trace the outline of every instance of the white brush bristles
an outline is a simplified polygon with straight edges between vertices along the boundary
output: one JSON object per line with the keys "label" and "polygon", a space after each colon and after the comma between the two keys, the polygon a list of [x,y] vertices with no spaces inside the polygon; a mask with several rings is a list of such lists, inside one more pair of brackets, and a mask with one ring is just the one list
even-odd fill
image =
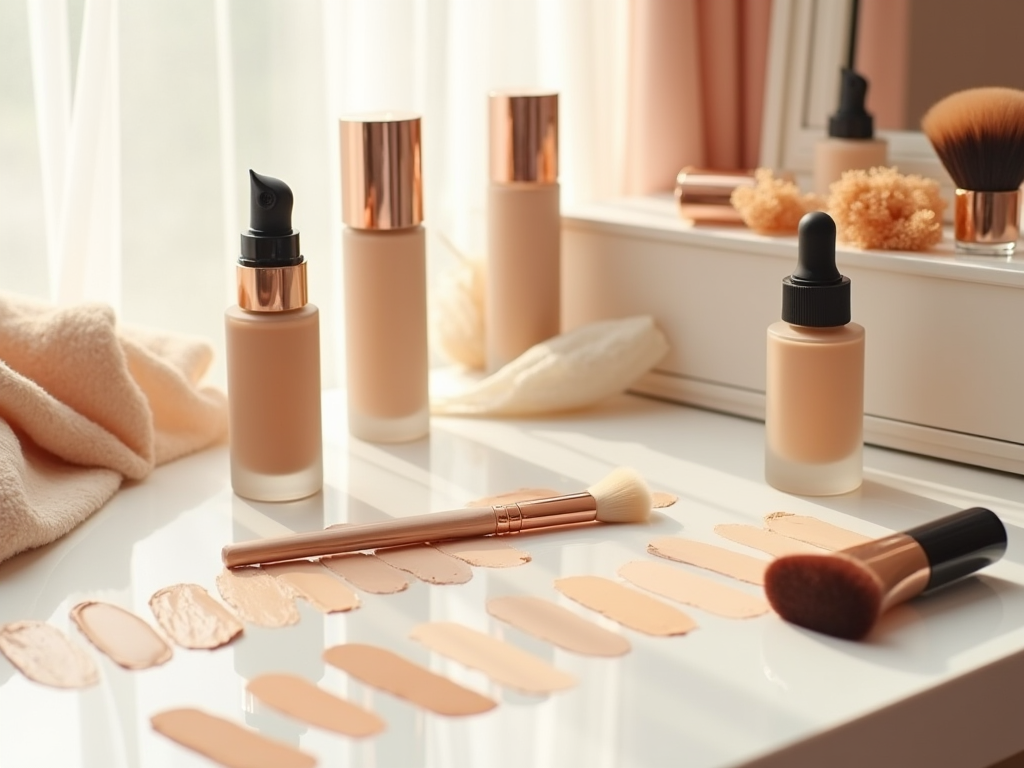
{"label": "white brush bristles", "polygon": [[641,522],[647,519],[652,507],[652,499],[650,491],[645,481],[636,471],[626,467],[618,467],[602,480],[587,489],[596,501],[598,521],[612,523],[628,523]]}

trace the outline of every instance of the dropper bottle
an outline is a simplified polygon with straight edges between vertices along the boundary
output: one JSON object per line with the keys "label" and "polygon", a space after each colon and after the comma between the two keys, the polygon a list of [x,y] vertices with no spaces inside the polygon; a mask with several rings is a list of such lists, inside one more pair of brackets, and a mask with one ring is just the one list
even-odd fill
{"label": "dropper bottle", "polygon": [[839,179],[846,170],[864,170],[878,166],[886,166],[888,162],[888,141],[874,137],[873,117],[866,109],[867,80],[854,69],[858,23],[858,0],[851,0],[850,32],[846,66],[841,70],[840,91],[840,100],[837,112],[829,118],[828,138],[820,140],[815,144],[814,179],[815,192],[820,195],[828,195],[830,185]]}
{"label": "dropper bottle", "polygon": [[813,212],[804,216],[799,225],[797,267],[792,275],[783,279],[782,319],[767,329],[766,422],[765,475],[767,482],[779,490],[795,494],[818,496],[841,494],[859,488],[862,477],[864,361],[864,328],[851,321],[850,280],[839,273],[835,260],[836,223],[824,212]]}
{"label": "dropper bottle", "polygon": [[229,432],[232,487],[237,495],[259,501],[288,501],[311,496],[322,488],[322,457],[319,328],[319,311],[307,298],[306,262],[300,251],[298,232],[291,227],[293,196],[289,186],[279,180],[250,171],[250,230],[241,235],[241,252],[236,266],[238,304],[227,309],[225,316],[229,411]]}

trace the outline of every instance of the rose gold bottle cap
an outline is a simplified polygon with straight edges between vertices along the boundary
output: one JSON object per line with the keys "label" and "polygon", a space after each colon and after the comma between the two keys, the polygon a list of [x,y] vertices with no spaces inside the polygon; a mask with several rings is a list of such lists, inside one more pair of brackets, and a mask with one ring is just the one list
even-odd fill
{"label": "rose gold bottle cap", "polygon": [[553,92],[499,91],[489,93],[490,125],[490,180],[498,183],[519,182],[556,183],[558,178],[558,94]]}
{"label": "rose gold bottle cap", "polygon": [[341,118],[339,124],[343,223],[354,228],[385,230],[413,227],[422,223],[421,122],[418,116],[407,113],[387,112]]}

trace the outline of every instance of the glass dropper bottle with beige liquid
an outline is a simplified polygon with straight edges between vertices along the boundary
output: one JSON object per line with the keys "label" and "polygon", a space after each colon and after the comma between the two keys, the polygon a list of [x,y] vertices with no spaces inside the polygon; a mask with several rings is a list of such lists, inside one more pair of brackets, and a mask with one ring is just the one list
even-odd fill
{"label": "glass dropper bottle with beige liquid", "polygon": [[782,491],[802,495],[836,495],[857,489],[862,481],[863,412],[865,331],[862,326],[851,321],[851,280],[838,272],[835,260],[836,223],[823,211],[806,214],[799,224],[797,269],[783,280],[782,319],[767,328],[766,419],[765,477],[769,484]]}

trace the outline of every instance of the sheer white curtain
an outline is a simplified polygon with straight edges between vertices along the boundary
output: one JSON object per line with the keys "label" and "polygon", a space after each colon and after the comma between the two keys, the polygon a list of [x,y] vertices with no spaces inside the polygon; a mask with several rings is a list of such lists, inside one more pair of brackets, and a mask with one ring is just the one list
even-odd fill
{"label": "sheer white curtain", "polygon": [[247,168],[286,179],[296,193],[295,221],[310,268],[310,298],[323,309],[324,382],[328,387],[343,381],[339,192],[336,119],[339,114],[386,109],[412,110],[424,115],[425,208],[431,273],[436,274],[451,258],[438,233],[468,255],[483,255],[487,142],[486,92],[493,87],[551,87],[560,91],[563,205],[622,193],[630,0],[146,0],[0,0],[0,154],[0,288],[63,302],[97,300],[114,304],[125,321],[202,335],[222,346],[222,311],[233,297],[233,264],[248,215]]}

